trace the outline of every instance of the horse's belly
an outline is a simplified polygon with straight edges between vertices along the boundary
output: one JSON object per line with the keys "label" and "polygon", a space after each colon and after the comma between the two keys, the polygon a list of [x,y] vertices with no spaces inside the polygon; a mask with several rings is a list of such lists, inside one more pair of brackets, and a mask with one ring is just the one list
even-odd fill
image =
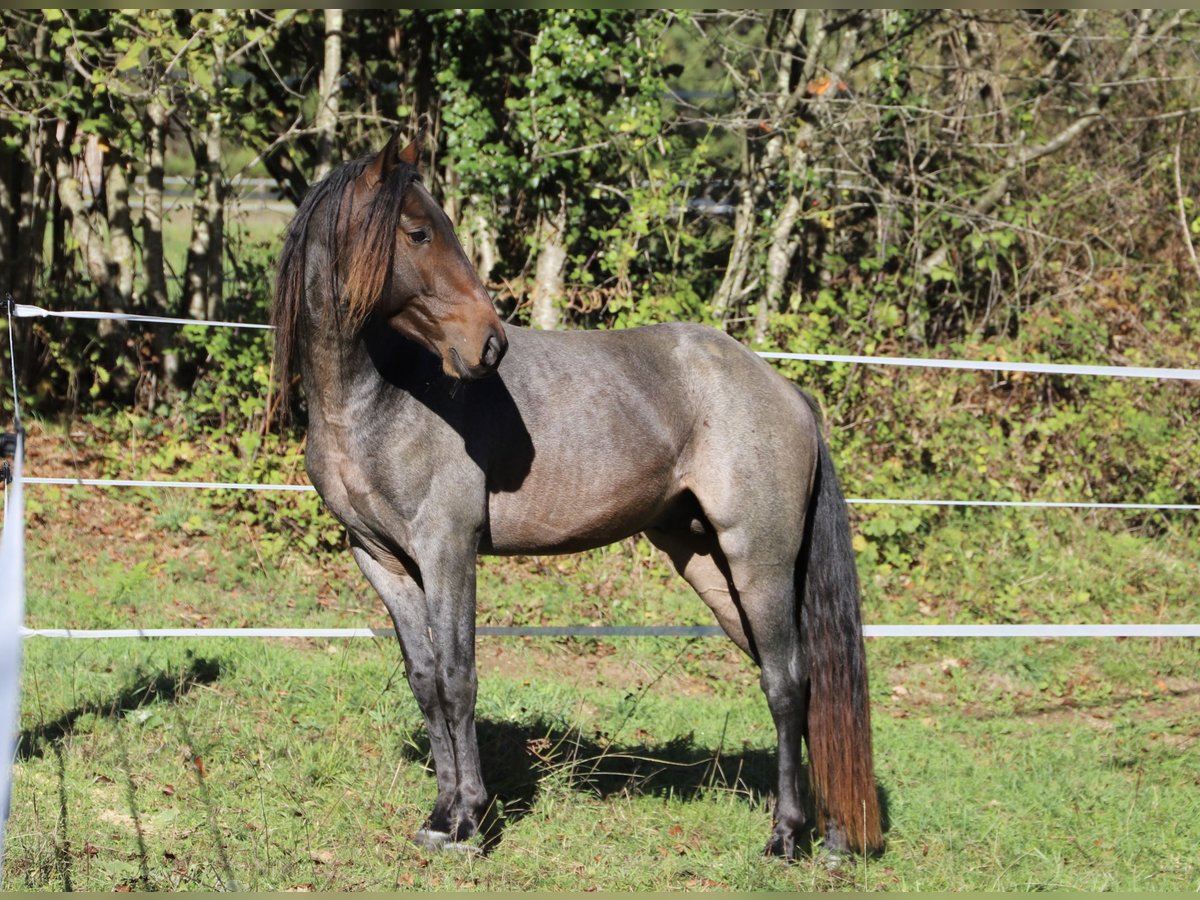
{"label": "horse's belly", "polygon": [[481,552],[500,555],[565,553],[584,550],[612,543],[644,530],[655,522],[669,506],[676,492],[667,473],[648,473],[640,478],[607,479],[604,483],[591,482],[585,477],[556,479],[554,483],[526,484],[516,493],[500,493],[490,496],[488,526],[481,543]]}

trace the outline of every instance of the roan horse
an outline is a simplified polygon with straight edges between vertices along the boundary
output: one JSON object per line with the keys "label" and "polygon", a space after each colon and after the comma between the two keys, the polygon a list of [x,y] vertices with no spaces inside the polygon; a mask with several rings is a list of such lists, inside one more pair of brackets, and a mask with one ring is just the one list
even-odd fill
{"label": "roan horse", "polygon": [[307,472],[325,502],[348,531],[354,557],[392,616],[405,661],[407,677],[427,723],[438,788],[435,808],[414,839],[425,847],[458,846],[478,831],[489,800],[482,777],[474,722],[476,554],[549,554],[596,547],[642,532],[664,552],[712,610],[723,629],[761,668],[761,685],[778,732],[778,795],[767,853],[793,858],[806,831],[800,740],[807,740],[817,827],[829,849],[874,851],[883,845],[874,774],[858,587],[846,509],[813,406],[800,391],[742,345],[714,329],[678,323],[614,332],[541,332],[503,325],[444,214],[418,179],[416,146],[393,138],[379,153],[341,166],[309,191],[289,228],[280,263],[274,310],[277,372],[285,381],[296,365],[308,403]]}

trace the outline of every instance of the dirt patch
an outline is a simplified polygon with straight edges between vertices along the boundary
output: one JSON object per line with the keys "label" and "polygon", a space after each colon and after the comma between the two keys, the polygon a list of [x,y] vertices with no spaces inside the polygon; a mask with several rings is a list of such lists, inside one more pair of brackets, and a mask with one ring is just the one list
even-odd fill
{"label": "dirt patch", "polygon": [[[622,690],[638,690],[658,680],[669,686],[670,692],[692,696],[713,696],[720,692],[720,683],[746,684],[751,687],[757,682],[757,673],[752,663],[735,650],[703,652],[703,657],[671,662],[652,663],[621,651],[619,646],[602,642],[565,642],[550,649],[526,639],[501,638],[477,640],[477,666],[481,676],[495,675],[516,680],[561,680],[584,687],[591,685]],[[702,669],[699,673],[688,669]]]}
{"label": "dirt patch", "polygon": [[1155,691],[1126,692],[1114,695],[1094,704],[1079,704],[1066,700],[1062,704],[1022,715],[1020,720],[1030,724],[1084,723],[1099,731],[1109,732],[1114,729],[1113,717],[1127,707],[1136,706],[1139,717],[1148,720],[1157,720],[1168,724],[1196,720],[1197,724],[1191,733],[1193,741],[1200,733],[1200,681],[1178,677],[1169,677],[1159,680]]}

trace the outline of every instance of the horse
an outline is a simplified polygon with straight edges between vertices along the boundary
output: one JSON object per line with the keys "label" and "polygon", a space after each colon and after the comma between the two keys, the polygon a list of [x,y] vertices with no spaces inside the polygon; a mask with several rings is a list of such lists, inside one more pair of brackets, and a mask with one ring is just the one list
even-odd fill
{"label": "horse", "polygon": [[[398,132],[377,152],[340,166],[311,188],[289,226],[280,259],[273,310],[277,383],[286,391],[297,369],[307,404],[306,468],[313,485],[348,534],[352,555],[393,619],[410,685],[427,725],[437,785],[437,802],[412,839],[422,847],[469,849],[489,807],[476,736],[475,616],[477,555],[558,554],[602,546],[643,532],[704,600],[729,638],[756,663],[778,739],[776,801],[766,854],[794,859],[808,842],[835,851],[876,852],[883,843],[873,759],[858,584],[848,514],[813,401],[735,339],[706,326],[676,322],[615,331],[535,331],[502,323],[445,214],[420,181],[417,140],[404,144]],[[810,789],[805,786],[801,741],[808,743]],[[804,809],[809,789],[816,815],[815,834]]]}

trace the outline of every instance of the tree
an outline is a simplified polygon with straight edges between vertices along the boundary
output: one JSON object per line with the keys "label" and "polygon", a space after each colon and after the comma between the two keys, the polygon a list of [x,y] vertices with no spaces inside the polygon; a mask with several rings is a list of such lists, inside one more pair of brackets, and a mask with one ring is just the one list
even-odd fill
{"label": "tree", "polygon": [[[592,10],[588,11],[516,11],[449,17],[447,33],[462,50],[439,71],[438,82],[449,92],[442,115],[449,167],[463,194],[491,209],[482,217],[506,220],[520,239],[492,241],[484,231],[480,245],[509,244],[509,256],[528,260],[518,268],[514,260],[504,274],[520,300],[529,299],[531,321],[541,328],[557,328],[570,312],[565,282],[573,260],[580,264],[576,281],[594,280],[603,249],[596,246],[596,235],[609,230],[604,223],[628,214],[629,188],[647,181],[646,155],[662,144],[664,85],[661,60],[654,49],[667,15]],[[471,52],[472,47],[498,46],[505,35],[522,37],[497,58]]]}

